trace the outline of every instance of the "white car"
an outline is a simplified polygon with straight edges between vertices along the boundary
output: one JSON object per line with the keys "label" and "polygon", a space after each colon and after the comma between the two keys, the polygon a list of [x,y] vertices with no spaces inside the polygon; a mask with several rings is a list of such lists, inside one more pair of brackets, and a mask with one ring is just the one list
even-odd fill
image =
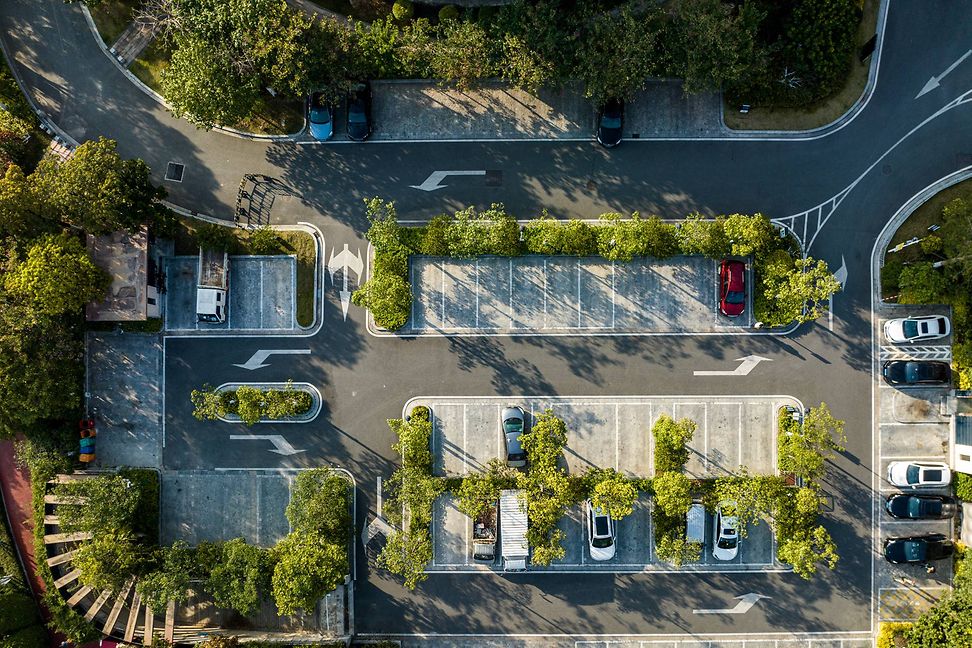
{"label": "white car", "polygon": [[950,332],[950,323],[948,318],[942,315],[931,315],[927,316],[900,318],[888,320],[884,326],[884,334],[891,343],[905,343],[936,339],[948,336]]}
{"label": "white car", "polygon": [[592,501],[588,499],[587,507],[589,546],[591,558],[596,561],[605,561],[614,558],[616,551],[616,545],[615,541],[616,535],[615,522],[606,511],[594,507]]}
{"label": "white car", "polygon": [[715,517],[715,523],[716,535],[711,555],[718,561],[729,561],[736,558],[740,540],[738,530],[738,517],[723,514],[723,508],[735,509],[736,502],[724,501],[719,503]]}
{"label": "white car", "polygon": [[951,473],[948,464],[937,462],[917,462],[896,461],[890,463],[888,467],[887,479],[892,485],[904,488],[940,488],[947,487],[951,482]]}

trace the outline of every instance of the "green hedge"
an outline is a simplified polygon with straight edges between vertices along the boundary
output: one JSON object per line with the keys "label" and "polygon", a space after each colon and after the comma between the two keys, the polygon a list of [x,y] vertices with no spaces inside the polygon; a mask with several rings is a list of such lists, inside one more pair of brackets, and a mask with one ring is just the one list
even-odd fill
{"label": "green hedge", "polygon": [[954,485],[956,496],[967,502],[972,502],[972,475],[956,472]]}
{"label": "green hedge", "polygon": [[309,411],[313,404],[313,399],[308,392],[294,388],[292,381],[288,381],[284,389],[268,389],[262,390],[252,386],[243,385],[234,390],[219,391],[209,385],[204,385],[202,390],[193,390],[190,397],[195,408],[192,415],[199,420],[217,420],[229,415],[235,415],[248,425],[252,425],[262,420],[277,420],[301,416]]}

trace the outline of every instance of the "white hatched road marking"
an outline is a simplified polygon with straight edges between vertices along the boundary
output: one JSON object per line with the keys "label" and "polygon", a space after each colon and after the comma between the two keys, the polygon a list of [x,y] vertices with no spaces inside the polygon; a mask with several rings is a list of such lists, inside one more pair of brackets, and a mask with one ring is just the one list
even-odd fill
{"label": "white hatched road marking", "polygon": [[950,361],[952,356],[951,345],[944,345],[942,346],[881,346],[879,352],[879,357],[881,361],[892,360],[935,360]]}

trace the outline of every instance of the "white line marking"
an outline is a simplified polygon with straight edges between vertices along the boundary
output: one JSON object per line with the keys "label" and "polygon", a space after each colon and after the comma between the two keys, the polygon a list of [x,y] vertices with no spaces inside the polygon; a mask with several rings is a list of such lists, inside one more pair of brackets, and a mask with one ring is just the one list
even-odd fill
{"label": "white line marking", "polygon": [[582,317],[581,300],[581,268],[579,257],[576,261],[577,267],[577,324],[578,328],[582,328],[582,322],[581,315]]}
{"label": "white line marking", "polygon": [[509,327],[513,329],[513,279],[512,256],[509,260],[509,301],[508,305]]}
{"label": "white line marking", "polygon": [[476,303],[475,318],[476,328],[479,328],[480,310],[480,298],[479,294],[480,288],[479,274],[480,270],[479,259],[476,259],[475,265],[476,271],[476,289],[475,293]]}

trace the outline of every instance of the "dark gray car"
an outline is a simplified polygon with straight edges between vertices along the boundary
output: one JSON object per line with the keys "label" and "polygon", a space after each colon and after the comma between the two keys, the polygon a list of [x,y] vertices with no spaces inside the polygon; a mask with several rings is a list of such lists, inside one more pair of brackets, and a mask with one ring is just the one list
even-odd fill
{"label": "dark gray car", "polygon": [[523,410],[515,405],[503,409],[501,413],[501,426],[505,440],[508,466],[518,468],[526,466],[526,454],[521,445],[521,436],[525,430],[525,416]]}

